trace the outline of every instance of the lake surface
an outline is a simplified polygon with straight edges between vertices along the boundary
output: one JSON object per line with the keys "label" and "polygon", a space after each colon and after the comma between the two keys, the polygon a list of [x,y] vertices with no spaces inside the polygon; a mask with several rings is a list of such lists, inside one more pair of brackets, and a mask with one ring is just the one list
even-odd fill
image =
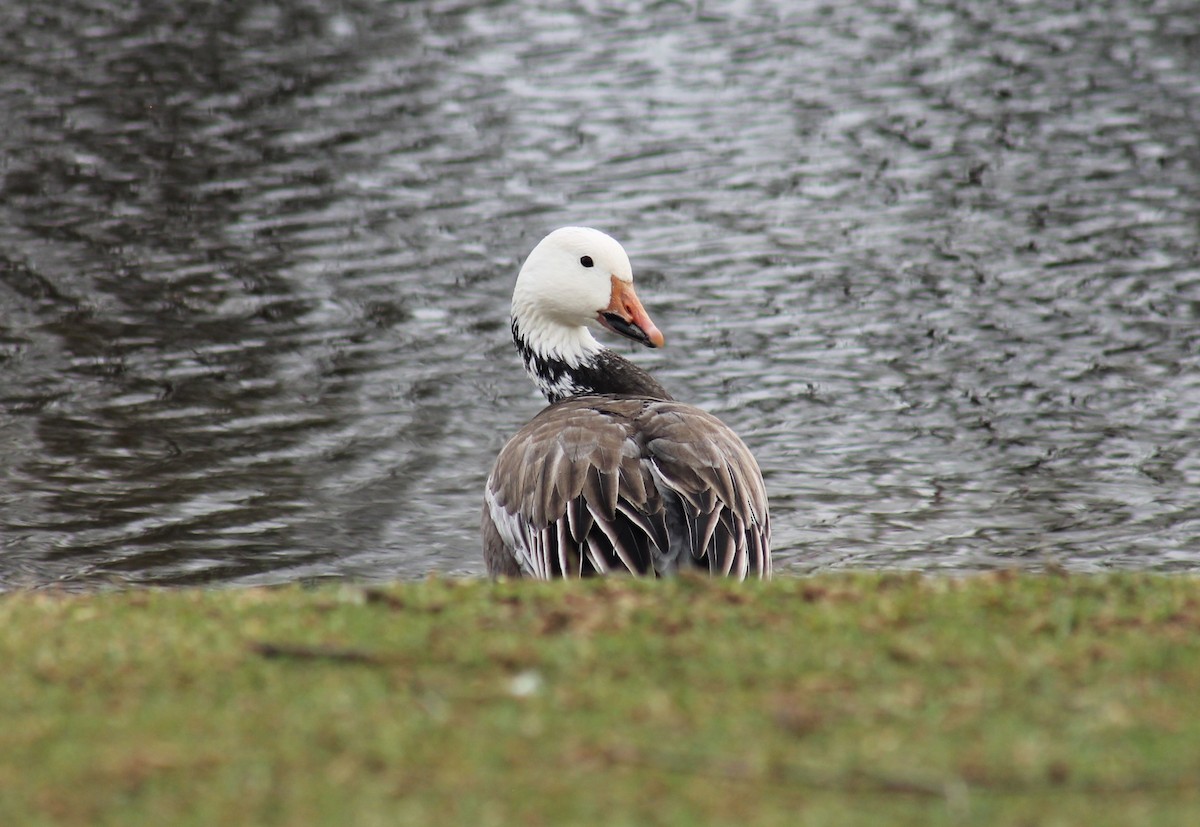
{"label": "lake surface", "polygon": [[542,407],[508,340],[507,303],[521,259],[550,228],[580,222],[611,232],[630,250],[641,297],[669,341],[666,350],[632,354],[680,398],[712,410],[737,429],[758,455],[770,491],[779,571],[869,567],[965,572],[997,567],[1200,570],[1200,19],[1191,0],[1027,3],[617,2],[51,2],[0,8],[0,587],[269,582],[327,577],[408,578],[433,572],[482,575],[477,528],[483,481],[503,440]]}

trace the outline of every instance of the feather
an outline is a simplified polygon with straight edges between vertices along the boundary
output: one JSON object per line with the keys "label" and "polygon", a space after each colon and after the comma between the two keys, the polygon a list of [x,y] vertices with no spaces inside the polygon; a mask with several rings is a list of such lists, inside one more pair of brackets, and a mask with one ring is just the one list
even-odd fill
{"label": "feather", "polygon": [[618,523],[602,514],[595,514],[596,525],[608,540],[614,558],[620,562],[631,573],[636,575],[644,573],[635,556],[636,546],[632,549],[623,540]]}

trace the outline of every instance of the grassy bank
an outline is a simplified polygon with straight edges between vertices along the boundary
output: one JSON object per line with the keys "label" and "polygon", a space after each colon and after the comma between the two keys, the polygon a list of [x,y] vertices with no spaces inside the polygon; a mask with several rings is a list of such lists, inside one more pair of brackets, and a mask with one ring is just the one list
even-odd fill
{"label": "grassy bank", "polygon": [[739,824],[1200,824],[1200,580],[1132,575],[1089,577],[990,576],[957,580],[864,574],[741,585],[704,581],[539,584],[433,581],[377,589],[345,586],[228,591],[142,591],[76,596],[40,593],[0,595],[0,824],[568,825]]}

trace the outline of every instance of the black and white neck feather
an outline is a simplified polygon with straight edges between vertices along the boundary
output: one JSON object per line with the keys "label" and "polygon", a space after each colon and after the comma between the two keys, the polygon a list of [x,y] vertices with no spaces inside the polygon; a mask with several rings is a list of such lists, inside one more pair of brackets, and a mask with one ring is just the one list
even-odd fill
{"label": "black and white neck feather", "polygon": [[567,355],[541,347],[536,335],[527,335],[522,328],[520,320],[514,316],[511,321],[512,336],[527,373],[548,402],[555,403],[570,397],[592,394],[640,396],[660,400],[669,400],[673,398],[649,373],[632,362],[600,344],[585,329],[584,334],[591,340]]}

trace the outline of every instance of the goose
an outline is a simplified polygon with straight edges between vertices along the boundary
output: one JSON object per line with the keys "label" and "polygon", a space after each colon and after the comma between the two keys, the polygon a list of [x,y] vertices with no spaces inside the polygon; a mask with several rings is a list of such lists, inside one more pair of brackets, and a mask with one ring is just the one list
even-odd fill
{"label": "goose", "polygon": [[720,576],[770,578],[772,568],[767,494],[759,467],[747,446],[727,425],[702,409],[677,401],[646,371],[597,342],[591,331],[600,328],[653,349],[664,345],[664,336],[649,317],[634,290],[630,260],[619,242],[597,229],[565,226],[552,232],[533,248],[518,274],[511,305],[511,335],[528,374],[549,404],[504,444],[486,481],[481,526],[484,559],[489,575],[549,579],[620,573],[642,576],[668,576],[689,568]]}

